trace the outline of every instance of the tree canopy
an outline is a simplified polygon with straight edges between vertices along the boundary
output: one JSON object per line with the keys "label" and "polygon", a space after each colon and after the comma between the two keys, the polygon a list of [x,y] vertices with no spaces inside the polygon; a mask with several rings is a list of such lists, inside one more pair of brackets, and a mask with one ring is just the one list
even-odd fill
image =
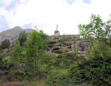
{"label": "tree canopy", "polygon": [[99,16],[93,15],[92,15],[90,19],[90,23],[88,24],[82,24],[84,25],[80,24],[79,26],[80,32],[80,36],[81,34],[82,38],[87,39],[94,38],[98,39],[102,39],[107,38],[111,36],[111,19],[107,20],[109,21],[103,22],[102,18],[98,15]]}

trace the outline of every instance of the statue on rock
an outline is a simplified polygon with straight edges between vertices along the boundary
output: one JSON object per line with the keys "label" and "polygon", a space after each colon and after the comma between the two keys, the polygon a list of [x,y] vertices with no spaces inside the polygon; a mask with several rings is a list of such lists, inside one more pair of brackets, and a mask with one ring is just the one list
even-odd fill
{"label": "statue on rock", "polygon": [[58,27],[59,27],[57,23],[56,28],[56,30],[54,32],[54,36],[57,36],[55,37],[60,36],[60,32],[58,31]]}

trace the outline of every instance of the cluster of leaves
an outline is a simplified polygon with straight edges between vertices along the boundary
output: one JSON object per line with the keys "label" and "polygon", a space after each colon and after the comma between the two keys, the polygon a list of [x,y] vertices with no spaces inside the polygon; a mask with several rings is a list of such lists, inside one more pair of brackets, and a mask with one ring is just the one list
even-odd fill
{"label": "cluster of leaves", "polygon": [[75,55],[72,53],[63,53],[59,55],[56,59],[55,66],[58,67],[65,68],[69,68],[71,64],[75,61],[76,61]]}
{"label": "cluster of leaves", "polygon": [[34,31],[32,31],[32,34],[31,32],[27,40],[26,45],[26,57],[27,55],[26,61],[26,65],[30,68],[26,71],[33,71],[35,73],[39,72],[38,71],[38,60],[44,52],[44,51],[47,47],[47,42],[48,36],[41,31],[40,32]]}
{"label": "cluster of leaves", "polygon": [[89,54],[90,58],[89,60],[85,60],[81,63],[78,63],[78,65],[71,68],[69,72],[69,76],[71,80],[72,81],[73,81],[72,83],[76,84],[80,84],[85,82],[94,84],[98,86],[110,86],[111,84],[111,74],[110,76],[111,70],[111,52],[109,44],[110,44],[109,40],[111,33],[110,35],[111,31],[111,23],[109,19],[106,23],[103,23],[102,19],[98,16],[93,15],[91,18],[91,20],[89,24],[85,25],[81,25],[79,26],[80,28],[80,35],[85,39],[90,40],[89,47],[90,47],[90,51]]}
{"label": "cluster of leaves", "polygon": [[90,21],[90,23],[89,24],[81,25],[80,23],[79,27],[80,31],[80,36],[82,36],[82,38],[86,39],[90,39],[95,38],[100,40],[101,39],[107,38],[111,37],[111,33],[110,35],[111,31],[111,20],[106,21],[108,22],[103,22],[100,16],[92,15]]}
{"label": "cluster of leaves", "polygon": [[55,73],[55,75],[50,77],[47,79],[47,83],[51,85],[52,86],[58,86],[59,85],[66,86],[70,83],[68,82],[71,82],[71,78],[70,80],[69,75],[66,71],[66,73]]}
{"label": "cluster of leaves", "polygon": [[1,42],[0,46],[0,50],[5,49],[10,47],[10,41],[7,39],[5,39],[5,40]]}
{"label": "cluster of leaves", "polygon": [[85,82],[93,83],[94,84],[98,86],[107,86],[111,85],[111,74],[110,76],[111,70],[111,57],[103,57],[105,58],[101,57],[98,57],[91,59],[83,63],[71,68],[69,74],[70,72],[69,77],[72,79],[73,83],[79,84]]}
{"label": "cluster of leaves", "polygon": [[97,86],[110,86],[111,84],[111,51],[110,46],[109,46],[111,42],[110,43],[111,31],[111,22],[109,19],[105,24],[102,20],[100,16],[92,15],[90,23],[85,25],[79,25],[80,31],[80,37],[81,35],[83,39],[90,40],[89,47],[90,48],[89,53],[89,59],[82,59],[78,57],[76,58],[77,60],[77,64],[72,67],[67,73],[68,74],[58,74],[50,79],[49,78],[49,83],[56,84],[56,85],[61,84],[65,86],[65,85],[70,84],[78,84],[87,83],[91,83]]}
{"label": "cluster of leaves", "polygon": [[[72,63],[74,59],[75,61],[74,56],[74,54],[72,53],[68,53],[60,54],[56,59],[56,56],[50,53],[49,54],[44,51],[47,49],[48,45],[48,36],[41,31],[37,32],[38,31],[32,31],[28,36],[26,39],[26,34],[25,32],[21,33],[23,35],[19,36],[19,37],[18,41],[13,45],[10,52],[9,51],[10,55],[9,54],[10,58],[9,58],[4,61],[5,67],[7,63],[8,64],[11,64],[12,66],[11,68],[7,66],[8,68],[8,76],[11,77],[16,77],[14,78],[19,79],[21,80],[25,78],[27,79],[28,77],[32,78],[30,77],[39,77],[39,79],[44,77],[48,77],[52,74],[55,74],[52,72],[51,74],[51,70],[52,71],[56,68],[69,68],[71,63]],[[25,39],[24,37],[25,35]]]}
{"label": "cluster of leaves", "polygon": [[26,42],[28,34],[24,31],[20,33],[18,39],[20,43],[21,46]]}
{"label": "cluster of leaves", "polygon": [[55,74],[55,76],[51,77],[48,79],[48,83],[53,84],[62,84],[63,86],[71,84],[73,85],[74,84],[91,83],[95,85],[96,86],[110,86],[111,84],[111,73],[110,75],[111,71],[111,53],[107,53],[110,52],[110,48],[106,47],[108,46],[102,45],[105,47],[102,49],[106,51],[99,50],[101,49],[100,47],[98,51],[98,47],[96,47],[94,52],[96,52],[96,54],[93,54],[91,58],[89,59],[83,59],[83,61],[81,58],[76,61],[80,61],[81,60],[81,62],[78,62],[75,66],[71,66],[73,67],[67,72],[66,73],[66,74],[63,73]]}
{"label": "cluster of leaves", "polygon": [[[36,75],[38,75],[42,73],[42,74],[46,72],[48,70],[47,67],[48,69],[48,64],[46,62],[46,58],[43,58],[43,54],[48,45],[47,46],[48,36],[46,34],[41,31],[35,31],[35,30],[31,32],[28,36],[28,37],[27,39],[26,34],[25,32],[21,33],[17,42],[15,43],[14,44],[11,49],[9,53],[9,55],[8,55],[5,53],[4,57],[2,53],[3,58],[0,58],[0,61],[2,65],[1,66],[2,68],[7,69],[8,69],[8,73],[7,73],[10,78],[13,77],[11,78],[15,77],[17,79],[24,79],[25,77],[27,78],[31,76],[32,77]],[[8,56],[9,58],[6,57]]]}
{"label": "cluster of leaves", "polygon": [[[50,72],[52,73],[48,72],[50,73],[48,78],[47,79],[47,83],[52,86],[57,85],[58,86],[58,85],[62,86],[66,86],[70,85],[73,86],[71,85],[75,84],[71,78],[70,75],[69,71],[58,72],[60,71],[58,70],[54,71],[54,69],[52,70],[55,72]],[[68,69],[68,70],[74,66],[72,65],[78,64],[76,63],[81,63],[85,61],[85,59],[83,59],[80,57],[78,57],[76,58],[74,53],[66,53],[59,55],[57,59],[55,60],[54,67],[56,68],[57,67],[63,69]]]}
{"label": "cluster of leaves", "polygon": [[18,40],[13,47],[11,52],[11,56],[14,61],[14,62],[19,64],[20,62],[21,60],[22,62],[22,49],[20,45],[20,42]]}
{"label": "cluster of leaves", "polygon": [[[16,77],[17,79],[21,79],[35,77],[39,77],[39,79],[44,78],[42,77],[47,77],[47,82],[53,86],[61,84],[64,86],[68,84],[72,85],[73,84],[90,83],[94,84],[98,86],[110,86],[111,84],[111,51],[110,47],[111,43],[110,35],[111,31],[111,22],[109,19],[105,24],[100,17],[101,16],[97,16],[93,15],[89,24],[85,25],[80,25],[80,35],[85,39],[90,40],[90,50],[89,54],[90,58],[88,59],[77,57],[76,52],[74,53],[63,53],[61,54],[57,57],[52,54],[49,53],[49,55],[45,50],[47,49],[48,45],[48,36],[41,31],[32,31],[27,38],[27,34],[25,32],[21,33],[17,42],[12,47],[12,49],[10,53],[5,52],[5,53],[0,55],[0,63],[1,67],[7,69],[10,77]],[[10,47],[8,46],[10,45],[8,40],[4,40],[6,41],[1,44],[6,48]],[[68,37],[63,37],[61,40],[61,42],[67,41],[73,39],[66,38]],[[67,72],[60,72],[60,69],[69,69],[69,71]],[[3,59],[3,57],[7,56],[8,53],[10,57],[11,56],[9,59]],[[55,43],[56,42],[50,42],[51,45]],[[59,48],[55,48],[55,50],[59,50]],[[76,60],[76,66],[74,63]],[[93,41],[91,41],[92,40],[93,38]],[[59,70],[56,69],[58,68]]]}

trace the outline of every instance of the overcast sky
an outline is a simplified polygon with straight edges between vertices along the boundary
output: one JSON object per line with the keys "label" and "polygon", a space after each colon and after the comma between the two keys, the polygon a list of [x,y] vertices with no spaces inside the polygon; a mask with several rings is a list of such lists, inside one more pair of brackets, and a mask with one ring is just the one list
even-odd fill
{"label": "overcast sky", "polygon": [[50,35],[53,34],[53,33],[56,28],[57,23],[59,26],[59,30],[61,34],[78,34],[79,30],[78,29],[78,24],[85,24],[89,22],[91,14],[98,14],[105,20],[109,19],[109,14],[111,14],[111,0],[0,0],[0,32],[5,30],[16,26],[20,26],[24,28],[32,28],[37,25],[38,29],[41,29],[46,33]]}

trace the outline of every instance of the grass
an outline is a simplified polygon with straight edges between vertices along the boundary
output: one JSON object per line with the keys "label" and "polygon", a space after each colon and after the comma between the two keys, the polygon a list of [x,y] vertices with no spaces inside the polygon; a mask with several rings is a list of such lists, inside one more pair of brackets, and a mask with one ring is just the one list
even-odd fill
{"label": "grass", "polygon": [[[24,80],[23,82],[22,80],[23,86],[48,86],[45,81],[46,80],[40,80],[36,81],[38,80],[30,81]],[[2,83],[4,82],[1,83],[0,81],[0,86],[5,86],[3,85],[7,82]],[[18,82],[18,81],[17,80],[17,82]]]}
{"label": "grass", "polygon": [[[47,84],[46,85],[46,80],[37,80],[39,81],[35,80],[31,81],[24,80],[23,82],[22,80],[23,86],[51,86]],[[84,84],[76,85],[68,85],[71,86],[94,86],[94,85],[86,83],[82,83]],[[0,86],[5,86],[3,85],[5,84],[0,82]],[[59,85],[58,84],[58,86],[59,86]]]}
{"label": "grass", "polygon": [[0,86],[4,86],[3,83],[0,82]]}
{"label": "grass", "polygon": [[23,81],[23,85],[26,86],[48,86],[45,81],[46,80],[39,80],[37,81]]}
{"label": "grass", "polygon": [[[39,81],[34,81],[28,82],[30,81],[25,81],[23,82],[24,86],[51,86],[47,84],[46,84],[45,80],[41,80]],[[82,83],[84,84],[76,85],[72,85],[73,86],[94,86],[94,85],[86,83]],[[67,85],[67,86],[71,86],[71,85]],[[58,86],[60,86],[59,84]],[[62,86],[63,86],[63,85],[62,84]]]}

